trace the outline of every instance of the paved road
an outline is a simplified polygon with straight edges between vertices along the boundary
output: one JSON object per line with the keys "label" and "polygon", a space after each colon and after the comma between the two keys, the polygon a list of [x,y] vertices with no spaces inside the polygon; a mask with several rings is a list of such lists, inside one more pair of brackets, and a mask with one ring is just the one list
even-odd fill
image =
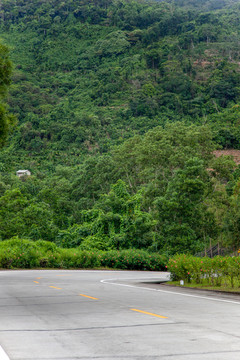
{"label": "paved road", "polygon": [[236,296],[216,295],[212,293],[170,288],[156,283],[158,280],[166,278],[166,273],[95,271],[53,271],[36,270],[32,271],[0,271],[0,346],[0,360],[10,359],[11,360],[75,360],[79,359],[118,360],[145,360],[149,359],[184,360],[240,360],[240,297]]}

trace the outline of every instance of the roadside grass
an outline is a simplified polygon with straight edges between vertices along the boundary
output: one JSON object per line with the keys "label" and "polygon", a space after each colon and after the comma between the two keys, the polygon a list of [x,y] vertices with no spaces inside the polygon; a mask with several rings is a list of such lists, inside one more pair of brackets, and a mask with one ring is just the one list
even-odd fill
{"label": "roadside grass", "polygon": [[171,282],[168,284],[183,286],[179,284],[181,280],[184,282],[184,286],[189,287],[199,288],[213,290],[240,292],[240,257],[230,257],[232,256],[225,257],[217,256],[211,259],[207,257],[201,258],[188,255],[184,255],[177,255],[169,259],[168,265],[166,267],[171,273]]}
{"label": "roadside grass", "polygon": [[175,286],[182,288],[188,288],[204,290],[209,290],[222,292],[226,292],[239,293],[240,295],[240,285],[239,283],[237,284],[232,288],[230,283],[226,278],[226,282],[222,282],[224,283],[220,286],[217,286],[210,284],[206,281],[199,284],[195,282],[188,283],[184,283],[184,285],[182,285],[181,286],[180,281],[170,281],[165,284]]}

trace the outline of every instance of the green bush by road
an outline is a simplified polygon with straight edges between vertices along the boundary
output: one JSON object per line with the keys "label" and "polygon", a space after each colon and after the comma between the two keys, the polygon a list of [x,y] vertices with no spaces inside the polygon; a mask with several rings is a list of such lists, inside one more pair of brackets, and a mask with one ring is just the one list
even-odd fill
{"label": "green bush by road", "polygon": [[187,283],[193,285],[204,287],[209,287],[234,288],[240,288],[240,280],[239,276],[240,272],[240,257],[225,257],[217,256],[212,259],[208,258],[200,258],[191,256],[183,255],[176,255],[170,259],[167,268],[171,273],[172,279],[176,281],[183,280]]}
{"label": "green bush by road", "polygon": [[35,242],[22,239],[14,238],[9,240],[0,242],[0,268],[8,269],[47,268],[62,268],[64,269],[77,268],[81,269],[86,268],[109,268],[131,270],[152,270],[159,271],[164,270],[168,259],[164,256],[157,254],[151,254],[145,251],[139,250],[126,250],[118,251],[114,250],[110,251],[92,251],[80,250],[79,248],[69,249],[63,249],[58,247],[53,243],[40,240]]}

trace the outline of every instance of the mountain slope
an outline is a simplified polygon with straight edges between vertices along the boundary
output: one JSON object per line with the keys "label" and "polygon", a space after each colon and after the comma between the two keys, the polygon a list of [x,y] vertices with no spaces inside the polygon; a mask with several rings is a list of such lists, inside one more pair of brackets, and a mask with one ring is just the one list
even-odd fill
{"label": "mountain slope", "polygon": [[[9,47],[14,67],[11,89],[8,98],[9,107],[19,120],[0,156],[0,238],[5,239],[15,236],[54,241],[64,247],[79,246],[83,249],[142,248],[170,253],[188,251],[193,253],[218,240],[235,246],[239,245],[239,170],[231,158],[214,158],[213,152],[216,147],[240,149],[239,110],[240,59],[239,26],[240,6],[236,2],[202,1],[202,8],[197,1],[155,2],[124,0],[81,1],[3,0],[1,6],[1,41]],[[19,179],[14,173],[21,168],[30,169],[32,176]]]}
{"label": "mountain slope", "polygon": [[[11,56],[15,65],[12,87],[8,103],[19,120],[19,126],[11,141],[14,151],[12,159],[18,154],[37,157],[42,165],[46,156],[51,162],[57,157],[57,162],[73,164],[82,160],[86,154],[108,152],[111,146],[137,133],[143,133],[154,126],[163,124],[167,121],[185,120],[189,122],[201,122],[202,117],[211,119],[211,114],[221,112],[227,107],[231,107],[239,101],[239,76],[240,49],[238,39],[239,30],[238,17],[240,11],[238,6],[201,14],[197,7],[187,11],[176,4],[134,1],[117,1],[79,2],[69,0],[60,4],[56,1],[45,2],[41,1],[3,1],[1,12],[1,34],[3,40],[11,49]],[[24,166],[29,166],[28,162],[23,159]]]}

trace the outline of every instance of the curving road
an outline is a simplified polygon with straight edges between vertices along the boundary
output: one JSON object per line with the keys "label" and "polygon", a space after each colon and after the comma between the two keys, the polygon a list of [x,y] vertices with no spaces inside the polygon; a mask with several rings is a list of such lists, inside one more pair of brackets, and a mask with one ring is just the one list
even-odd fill
{"label": "curving road", "polygon": [[240,360],[240,296],[228,295],[217,295],[211,292],[201,292],[183,289],[177,289],[159,284],[159,280],[167,280],[168,274],[157,272],[85,271],[32,270],[28,271],[0,271],[0,360],[75,360],[79,359],[118,360],[177,359],[186,360]]}

